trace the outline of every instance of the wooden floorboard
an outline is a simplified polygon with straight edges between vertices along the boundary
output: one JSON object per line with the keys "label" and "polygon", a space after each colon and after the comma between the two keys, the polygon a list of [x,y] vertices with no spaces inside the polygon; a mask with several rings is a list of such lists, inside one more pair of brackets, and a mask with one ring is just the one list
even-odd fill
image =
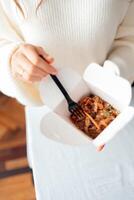
{"label": "wooden floorboard", "polygon": [[27,160],[26,155],[26,139],[25,124],[25,120],[24,107],[18,103],[15,99],[11,99],[5,96],[0,93],[0,200],[35,200],[35,195],[34,188],[31,175],[31,170],[29,169]]}
{"label": "wooden floorboard", "polygon": [[9,133],[7,137],[1,140],[0,141],[0,150],[4,150],[20,146],[24,146],[26,144],[26,140],[25,131],[21,130],[18,131],[10,134]]}
{"label": "wooden floorboard", "polygon": [[26,146],[18,146],[20,147],[16,147],[4,150],[0,150],[0,161],[2,162],[3,161],[14,160],[14,159],[26,156]]}
{"label": "wooden floorboard", "polygon": [[5,166],[6,170],[11,170],[20,168],[25,167],[29,166],[28,165],[28,163],[26,157],[21,157],[23,158],[19,158],[12,160],[6,161]]}
{"label": "wooden floorboard", "polygon": [[11,176],[16,176],[22,174],[24,174],[30,172],[31,174],[31,169],[28,167],[24,167],[22,168],[21,166],[21,168],[9,170],[5,170],[2,172],[0,172],[0,180],[6,178],[13,177]]}
{"label": "wooden floorboard", "polygon": [[7,178],[0,180],[0,200],[35,200],[35,195],[33,185],[32,187],[31,174],[29,173],[25,174],[23,174]]}
{"label": "wooden floorboard", "polygon": [[[8,97],[0,95],[0,148],[3,149],[3,147],[6,147],[8,143],[8,148],[10,148],[10,144],[13,145],[16,145],[15,142],[18,142],[18,140],[20,144],[21,140],[24,144],[25,140],[25,122],[24,107],[18,103],[17,104],[16,100],[8,98]],[[5,97],[5,101],[3,100]],[[12,142],[14,141],[14,144]],[[1,99],[2,97],[2,101]],[[3,103],[4,101],[4,105]]]}

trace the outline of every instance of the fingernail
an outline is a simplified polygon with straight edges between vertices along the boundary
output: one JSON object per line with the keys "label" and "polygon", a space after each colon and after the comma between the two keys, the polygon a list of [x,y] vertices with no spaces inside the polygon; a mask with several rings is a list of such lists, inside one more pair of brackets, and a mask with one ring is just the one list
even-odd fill
{"label": "fingernail", "polygon": [[47,60],[49,64],[50,64],[54,63],[54,59],[50,60]]}
{"label": "fingernail", "polygon": [[49,55],[47,57],[48,60],[54,60],[54,58]]}
{"label": "fingernail", "polygon": [[102,145],[98,147],[97,146],[97,150],[98,152],[102,151],[105,146],[106,145]]}
{"label": "fingernail", "polygon": [[57,71],[52,72],[53,75],[56,75],[57,73]]}
{"label": "fingernail", "polygon": [[58,73],[57,69],[56,71],[55,69],[52,73],[55,75]]}

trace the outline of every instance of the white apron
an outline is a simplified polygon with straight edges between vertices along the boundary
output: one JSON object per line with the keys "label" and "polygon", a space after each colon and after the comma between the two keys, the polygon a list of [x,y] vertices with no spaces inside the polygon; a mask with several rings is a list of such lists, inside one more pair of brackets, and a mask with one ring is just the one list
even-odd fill
{"label": "white apron", "polygon": [[[134,120],[109,143],[106,146],[104,150],[100,153],[96,152],[95,148],[92,144],[78,147],[71,146],[58,143],[50,140],[40,133],[35,132],[33,128],[33,120],[35,120],[35,125],[40,116],[40,112],[45,112],[45,107],[40,108],[38,107],[34,108],[30,108],[26,107],[26,114],[28,137],[28,152],[30,160],[30,164],[33,170],[34,175],[37,200],[121,200],[134,200],[134,131]],[[133,97],[132,104],[134,107],[134,88],[133,91]]]}

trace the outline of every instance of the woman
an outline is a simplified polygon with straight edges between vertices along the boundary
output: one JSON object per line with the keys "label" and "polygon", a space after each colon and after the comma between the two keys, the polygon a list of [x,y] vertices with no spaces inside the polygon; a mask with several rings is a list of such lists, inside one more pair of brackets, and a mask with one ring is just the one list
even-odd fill
{"label": "woman", "polygon": [[[134,2],[127,0],[76,0],[70,0],[66,1],[60,0],[40,0],[25,0],[21,1],[17,0],[1,0],[0,3],[0,65],[0,88],[3,93],[17,99],[18,101],[27,106],[38,106],[42,105],[38,89],[38,84],[41,79],[49,74],[56,74],[61,67],[70,67],[82,74],[86,66],[93,62],[97,63],[104,67],[111,72],[121,76],[127,79],[132,83],[134,79]],[[46,60],[46,61],[39,56],[42,55]],[[74,158],[76,158],[74,152]]]}

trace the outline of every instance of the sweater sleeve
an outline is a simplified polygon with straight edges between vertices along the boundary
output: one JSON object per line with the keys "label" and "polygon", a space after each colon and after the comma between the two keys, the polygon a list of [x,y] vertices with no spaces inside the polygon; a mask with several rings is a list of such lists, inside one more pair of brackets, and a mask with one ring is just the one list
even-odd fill
{"label": "sweater sleeve", "polygon": [[0,4],[0,91],[9,96],[15,98],[21,103],[25,105],[32,105],[30,106],[37,105],[41,105],[42,103],[39,94],[37,84],[32,84],[26,83],[17,79],[13,78],[11,72],[10,60],[13,53],[19,46],[21,44],[25,42],[23,38],[19,32],[17,31],[17,27],[14,27],[12,23],[9,19],[5,13],[3,8],[2,7],[1,2]]}
{"label": "sweater sleeve", "polygon": [[134,1],[132,1],[129,6],[128,10],[125,17],[119,27],[117,33],[116,37],[114,41],[111,49],[108,55],[108,57],[106,61],[104,62],[104,66],[105,70],[106,68],[112,71],[115,71],[115,73],[129,80],[131,84],[134,80]]}

